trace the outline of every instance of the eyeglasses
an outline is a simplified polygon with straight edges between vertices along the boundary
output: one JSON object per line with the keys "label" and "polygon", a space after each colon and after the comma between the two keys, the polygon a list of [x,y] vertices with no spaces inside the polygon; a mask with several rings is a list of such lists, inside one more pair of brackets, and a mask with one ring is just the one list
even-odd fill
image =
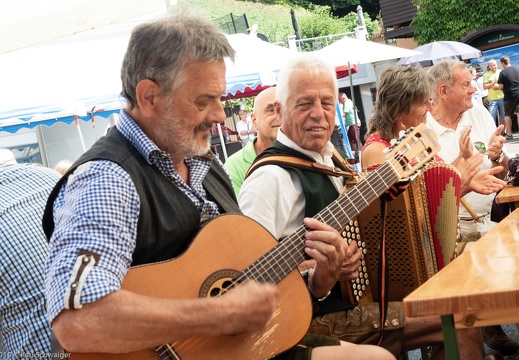
{"label": "eyeglasses", "polygon": [[477,151],[482,154],[484,154],[486,151],[486,147],[484,143],[480,141],[476,141],[475,143],[474,141],[474,146]]}

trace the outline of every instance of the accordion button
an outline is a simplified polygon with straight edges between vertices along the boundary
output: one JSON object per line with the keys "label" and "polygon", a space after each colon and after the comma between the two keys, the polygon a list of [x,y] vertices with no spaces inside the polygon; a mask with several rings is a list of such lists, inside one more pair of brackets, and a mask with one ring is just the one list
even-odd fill
{"label": "accordion button", "polygon": [[392,321],[392,325],[396,327],[399,325],[399,320],[397,319],[393,319]]}
{"label": "accordion button", "polygon": [[375,321],[372,325],[374,329],[378,329],[379,327],[379,323]]}
{"label": "accordion button", "polygon": [[362,296],[363,292],[361,291],[359,291],[359,296]]}
{"label": "accordion button", "polygon": [[389,322],[387,319],[384,323],[384,327],[388,327],[389,326]]}

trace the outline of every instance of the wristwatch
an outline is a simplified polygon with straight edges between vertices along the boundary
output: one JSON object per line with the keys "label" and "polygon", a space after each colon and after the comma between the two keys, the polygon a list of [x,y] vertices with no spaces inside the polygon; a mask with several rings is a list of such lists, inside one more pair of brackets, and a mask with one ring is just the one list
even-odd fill
{"label": "wristwatch", "polygon": [[504,157],[505,156],[504,151],[501,151],[500,155],[495,159],[491,159],[491,161],[497,163],[497,164],[501,163]]}

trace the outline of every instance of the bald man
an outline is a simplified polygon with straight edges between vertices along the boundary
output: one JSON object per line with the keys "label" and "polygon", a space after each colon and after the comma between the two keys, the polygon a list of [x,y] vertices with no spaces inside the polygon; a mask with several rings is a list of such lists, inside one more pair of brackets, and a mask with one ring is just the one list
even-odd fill
{"label": "bald man", "polygon": [[224,165],[231,177],[237,197],[246,174],[256,156],[262,152],[276,139],[278,130],[281,124],[281,119],[276,116],[274,109],[274,105],[276,93],[276,88],[272,87],[262,91],[255,97],[253,112],[251,116],[253,126],[257,131],[257,136],[242,149],[228,158]]}

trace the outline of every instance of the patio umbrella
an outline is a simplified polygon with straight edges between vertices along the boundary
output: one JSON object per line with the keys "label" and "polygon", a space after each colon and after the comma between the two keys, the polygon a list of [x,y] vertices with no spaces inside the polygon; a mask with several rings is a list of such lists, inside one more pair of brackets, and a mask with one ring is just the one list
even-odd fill
{"label": "patio umbrella", "polygon": [[313,52],[316,55],[327,61],[335,67],[348,64],[364,64],[401,58],[404,57],[419,54],[417,51],[379,43],[347,37],[345,37],[321,49]]}
{"label": "patio umbrella", "polygon": [[397,65],[406,65],[418,63],[424,67],[429,67],[443,60],[466,60],[483,57],[483,53],[478,49],[464,43],[455,41],[435,41],[415,48],[414,50],[420,52],[420,54],[402,58],[397,63]]}
{"label": "patio umbrella", "polygon": [[301,40],[302,38],[300,32],[298,23],[296,18],[294,9],[290,9],[291,18],[296,38],[296,40]]}

